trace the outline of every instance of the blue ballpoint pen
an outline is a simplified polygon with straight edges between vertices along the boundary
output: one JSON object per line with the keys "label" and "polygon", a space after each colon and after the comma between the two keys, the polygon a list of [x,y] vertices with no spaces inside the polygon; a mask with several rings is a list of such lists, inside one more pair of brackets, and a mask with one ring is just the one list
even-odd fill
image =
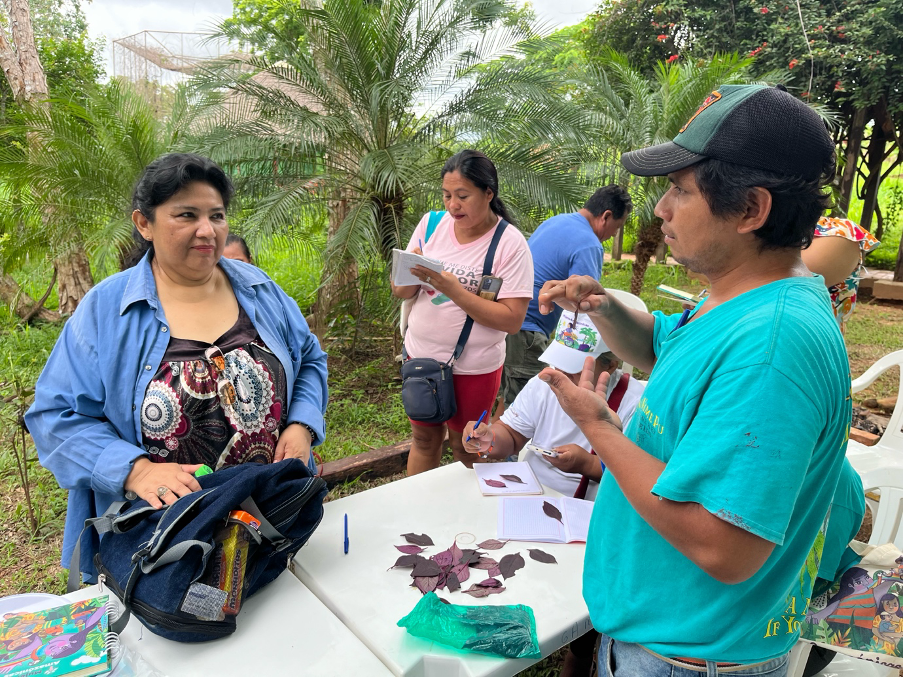
{"label": "blue ballpoint pen", "polygon": [[344,553],[348,555],[349,548],[348,525],[348,515],[344,513]]}
{"label": "blue ballpoint pen", "polygon": [[678,323],[672,331],[673,332],[681,327],[687,323],[690,313],[690,309],[685,309],[682,314],[681,318],[680,318]]}
{"label": "blue ballpoint pen", "polygon": [[[472,432],[477,429],[477,428],[480,424],[487,413],[487,410],[484,410],[477,421],[476,421],[474,426],[472,430]],[[471,440],[471,434],[469,434],[466,439],[466,442]]]}

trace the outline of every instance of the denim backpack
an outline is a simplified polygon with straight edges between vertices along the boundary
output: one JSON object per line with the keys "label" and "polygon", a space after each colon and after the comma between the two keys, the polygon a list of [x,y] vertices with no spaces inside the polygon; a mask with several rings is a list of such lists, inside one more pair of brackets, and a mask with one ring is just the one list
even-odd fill
{"label": "denim backpack", "polygon": [[[223,602],[210,595],[219,592],[203,583],[209,558],[215,547],[214,535],[224,526],[231,511],[242,508],[260,523],[250,544],[244,578],[244,598],[251,596],[282,573],[295,553],[305,544],[322,519],[326,485],[322,479],[314,476],[301,460],[289,459],[273,464],[251,463],[227,468],[197,479],[202,489],[184,496],[171,505],[157,510],[143,500],[114,503],[104,516],[87,521],[103,536],[94,563],[112,592],[151,632],[177,642],[201,642],[225,636],[236,631],[235,615],[221,614]],[[74,573],[78,579],[78,566],[70,570],[70,589]],[[78,552],[74,554],[73,563],[78,563]]]}

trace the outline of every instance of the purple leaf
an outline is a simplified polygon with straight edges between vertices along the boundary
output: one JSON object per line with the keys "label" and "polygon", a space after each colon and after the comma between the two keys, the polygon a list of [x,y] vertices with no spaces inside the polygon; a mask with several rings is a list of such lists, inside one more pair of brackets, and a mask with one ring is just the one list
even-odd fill
{"label": "purple leaf", "polygon": [[443,603],[448,605],[451,604],[449,601],[441,597],[439,597],[439,600]]}
{"label": "purple leaf", "polygon": [[396,545],[395,548],[403,553],[411,555],[420,553],[425,550],[418,546],[409,544],[400,546]]}
{"label": "purple leaf", "polygon": [[496,577],[501,576],[501,569],[497,566],[487,571],[487,574],[492,577]]}
{"label": "purple leaf", "polygon": [[455,574],[460,583],[468,580],[470,576],[470,571],[469,567],[465,564],[460,564],[453,567],[452,573]]}
{"label": "purple leaf", "polygon": [[501,586],[493,588],[482,587],[475,584],[468,589],[462,592],[477,598],[480,598],[488,596],[492,594],[497,594],[503,592],[506,588]]}
{"label": "purple leaf", "polygon": [[430,537],[425,534],[418,535],[413,533],[407,533],[402,535],[408,543],[424,547],[434,545],[434,543]]}
{"label": "purple leaf", "polygon": [[561,512],[553,505],[546,501],[545,500],[542,507],[544,513],[548,516],[558,521],[564,525]]}
{"label": "purple leaf", "polygon": [[500,477],[504,479],[515,483],[522,484],[527,484],[516,475],[502,474]]}
{"label": "purple leaf", "polygon": [[464,549],[460,551],[461,555],[457,562],[459,564],[470,564],[474,559],[475,554],[476,556],[476,549]]}
{"label": "purple leaf", "polygon": [[484,482],[488,485],[495,488],[503,488],[507,487],[504,482],[493,479],[484,479]]}
{"label": "purple leaf", "polygon": [[420,557],[414,567],[411,576],[416,578],[421,577],[436,577],[440,575],[442,570],[436,562]]}
{"label": "purple leaf", "polygon": [[453,563],[453,553],[448,549],[439,553],[438,553],[431,557],[439,566],[445,570],[451,567]]}
{"label": "purple leaf", "polygon": [[498,566],[498,562],[495,559],[487,557],[480,557],[477,563],[471,565],[474,569],[485,570],[489,570],[493,568]]}
{"label": "purple leaf", "polygon": [[459,564],[463,555],[461,549],[456,545],[458,544],[453,543],[453,544],[448,550],[451,552],[454,564]]}
{"label": "purple leaf", "polygon": [[557,564],[555,557],[550,554],[538,549],[528,549],[530,557],[535,560],[539,562],[551,564]]}
{"label": "purple leaf", "polygon": [[487,550],[497,550],[502,548],[507,542],[493,539],[490,539],[485,541],[478,544],[478,547]]}
{"label": "purple leaf", "polygon": [[450,592],[453,592],[460,589],[460,583],[457,576],[454,572],[450,572],[446,578],[446,586]]}
{"label": "purple leaf", "polygon": [[436,589],[438,581],[438,577],[434,576],[427,577],[414,577],[414,585],[420,590],[422,594],[425,594]]}
{"label": "purple leaf", "polygon": [[491,588],[499,587],[502,585],[501,582],[494,578],[489,578],[475,585],[480,587]]}
{"label": "purple leaf", "polygon": [[394,565],[390,569],[398,567],[412,567],[416,564],[417,560],[417,555],[403,555],[398,558]]}
{"label": "purple leaf", "polygon": [[525,562],[520,553],[505,555],[500,561],[499,566],[502,576],[507,579],[514,576],[517,570],[522,568],[525,566]]}

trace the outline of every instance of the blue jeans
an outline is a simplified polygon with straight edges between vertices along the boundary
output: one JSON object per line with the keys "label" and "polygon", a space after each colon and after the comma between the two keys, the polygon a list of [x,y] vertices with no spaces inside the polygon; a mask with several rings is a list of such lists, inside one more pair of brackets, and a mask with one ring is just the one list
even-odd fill
{"label": "blue jeans", "polygon": [[708,662],[707,669],[698,671],[679,667],[662,660],[636,644],[620,642],[602,633],[598,656],[598,676],[665,676],[701,678],[703,676],[754,676],[761,677],[786,676],[790,653],[748,669],[733,670],[729,668],[720,670],[713,662]]}

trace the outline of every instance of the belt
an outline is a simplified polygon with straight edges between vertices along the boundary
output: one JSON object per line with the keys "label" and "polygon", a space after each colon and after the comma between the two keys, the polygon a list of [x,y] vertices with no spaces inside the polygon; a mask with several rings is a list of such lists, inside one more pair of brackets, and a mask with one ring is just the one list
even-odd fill
{"label": "belt", "polygon": [[[669,664],[677,667],[705,673],[707,670],[707,660],[687,657],[674,657],[670,658],[659,654],[642,645],[639,645],[646,651],[657,658]],[[729,662],[714,662],[716,667],[727,673],[748,669],[765,664],[772,659],[749,664],[741,664]]]}

